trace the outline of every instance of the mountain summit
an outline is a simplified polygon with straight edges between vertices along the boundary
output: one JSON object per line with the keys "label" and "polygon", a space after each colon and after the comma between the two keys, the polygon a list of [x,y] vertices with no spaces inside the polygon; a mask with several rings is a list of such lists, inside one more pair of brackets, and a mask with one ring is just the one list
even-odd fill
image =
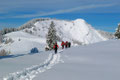
{"label": "mountain summit", "polygon": [[76,44],[88,44],[97,42],[102,41],[108,40],[108,37],[105,37],[102,35],[89,24],[86,21],[82,19],[78,19],[70,21],[66,20],[50,19],[35,19],[23,25],[22,27],[28,27],[29,25],[29,28],[25,28],[24,31],[29,32],[30,32],[35,35],[40,36],[42,38],[46,38],[46,34],[48,33],[48,29],[52,21],[53,21],[54,24],[57,31],[57,36],[61,39],[59,40],[70,41]]}

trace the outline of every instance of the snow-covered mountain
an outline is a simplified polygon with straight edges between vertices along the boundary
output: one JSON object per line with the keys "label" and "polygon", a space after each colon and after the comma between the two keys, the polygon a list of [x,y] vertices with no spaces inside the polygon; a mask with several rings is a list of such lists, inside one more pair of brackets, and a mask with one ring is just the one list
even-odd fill
{"label": "snow-covered mountain", "polygon": [[[6,51],[10,51],[10,55],[4,56],[0,56],[0,80],[41,80],[39,79],[46,80],[112,80],[116,79],[115,80],[119,79],[119,75],[117,74],[120,74],[119,67],[120,67],[119,63],[120,57],[119,59],[120,53],[119,55],[120,49],[119,50],[120,44],[119,46],[120,41],[118,40],[109,40],[108,39],[108,35],[101,33],[96,30],[90,25],[86,23],[83,19],[79,19],[72,21],[63,20],[49,19],[35,19],[25,24],[21,27],[20,26],[19,31],[12,32],[5,35],[6,42],[0,45],[0,50],[5,49]],[[57,32],[57,34],[60,38],[60,40],[66,40],[70,41],[74,44],[82,44],[80,43],[87,44],[91,45],[83,46],[72,47],[68,49],[61,50],[61,48],[58,49],[58,53],[56,54],[55,55],[53,51],[44,51],[44,48],[46,44],[46,35],[48,31],[48,29],[51,23],[51,21],[53,21],[55,25]],[[35,47],[40,51],[37,53],[33,54],[29,54],[31,49],[33,48]],[[98,41],[103,41],[105,42],[102,42],[94,44],[90,44],[90,43],[100,42]],[[103,40],[108,40],[107,42]]]}
{"label": "snow-covered mountain", "polygon": [[[82,19],[78,19],[73,21],[62,20],[52,19],[34,19],[25,24],[19,28],[19,31],[12,32],[5,35],[7,37],[4,39],[8,39],[9,41],[9,38],[13,40],[10,44],[8,40],[7,44],[2,44],[0,50],[4,49],[11,52],[12,54],[29,53],[30,51],[33,47],[37,47],[40,51],[44,51],[44,49],[46,45],[46,34],[48,33],[48,29],[52,21],[54,22],[56,30],[57,30],[57,37],[58,35],[61,41],[63,40],[66,41],[71,41],[72,45],[75,45],[88,44],[103,41],[110,39],[107,37],[112,35],[106,35],[106,33],[102,34],[93,28],[92,26],[85,22],[86,21]],[[60,43],[59,44],[60,46]]]}
{"label": "snow-covered mountain", "polygon": [[[77,44],[88,44],[97,42],[101,41],[108,40],[108,37],[104,36],[103,36],[89,24],[84,20],[82,19],[78,19],[71,21],[64,20],[50,19],[34,19],[34,20],[27,23],[22,26],[24,30],[24,31],[29,32],[32,34],[36,35],[42,38],[46,38],[46,35],[48,31],[48,29],[52,21],[54,22],[57,32],[58,37],[59,35],[60,40],[64,40],[65,41],[67,40]],[[24,28],[27,27],[29,28]]]}

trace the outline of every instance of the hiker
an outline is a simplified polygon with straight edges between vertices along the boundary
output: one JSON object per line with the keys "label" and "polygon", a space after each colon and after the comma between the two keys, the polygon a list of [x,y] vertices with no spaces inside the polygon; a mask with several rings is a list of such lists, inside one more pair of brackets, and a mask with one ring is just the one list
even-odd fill
{"label": "hiker", "polygon": [[57,41],[53,47],[55,51],[55,55],[57,53],[57,49],[60,47],[57,45]]}
{"label": "hiker", "polygon": [[65,46],[65,48],[68,48],[68,41],[66,41]]}
{"label": "hiker", "polygon": [[68,46],[70,49],[71,45],[71,42],[68,42]]}
{"label": "hiker", "polygon": [[65,44],[63,40],[61,44],[62,48],[63,50],[65,45]]}

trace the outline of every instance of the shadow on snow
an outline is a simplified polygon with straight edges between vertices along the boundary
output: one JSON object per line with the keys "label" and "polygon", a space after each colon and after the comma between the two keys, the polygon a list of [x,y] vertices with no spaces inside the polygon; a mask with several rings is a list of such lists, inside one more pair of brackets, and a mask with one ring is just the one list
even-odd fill
{"label": "shadow on snow", "polygon": [[[0,56],[0,59],[11,58],[22,57],[20,56],[30,55],[39,54],[37,53],[29,53],[27,54],[22,54],[12,55]],[[39,53],[43,52],[44,51],[40,51]]]}

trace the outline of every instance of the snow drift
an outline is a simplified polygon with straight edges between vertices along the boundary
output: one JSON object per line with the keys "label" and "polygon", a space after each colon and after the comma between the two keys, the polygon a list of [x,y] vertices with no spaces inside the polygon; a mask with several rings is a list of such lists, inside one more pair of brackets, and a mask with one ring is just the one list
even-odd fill
{"label": "snow drift", "polygon": [[11,58],[0,60],[0,80],[117,80],[119,79],[120,69],[119,70],[120,66],[119,62],[120,60],[120,53],[119,55],[120,49],[119,50],[120,44],[120,40],[108,40],[110,41],[106,41],[98,43],[85,46],[81,46],[73,47],[69,49],[64,49],[66,50],[61,51],[57,54],[51,54],[54,52],[50,51],[46,52],[41,52],[44,54],[39,54],[20,56],[22,57]]}
{"label": "snow drift", "polygon": [[98,43],[93,44],[86,46],[73,47],[70,49],[64,50],[61,55],[61,57],[64,62],[65,63],[60,63],[54,66],[54,69],[51,69],[41,74],[38,74],[33,80],[66,80],[119,80],[120,78],[120,61],[120,48],[119,50],[120,44],[120,40],[108,40],[110,41],[106,41]]}

